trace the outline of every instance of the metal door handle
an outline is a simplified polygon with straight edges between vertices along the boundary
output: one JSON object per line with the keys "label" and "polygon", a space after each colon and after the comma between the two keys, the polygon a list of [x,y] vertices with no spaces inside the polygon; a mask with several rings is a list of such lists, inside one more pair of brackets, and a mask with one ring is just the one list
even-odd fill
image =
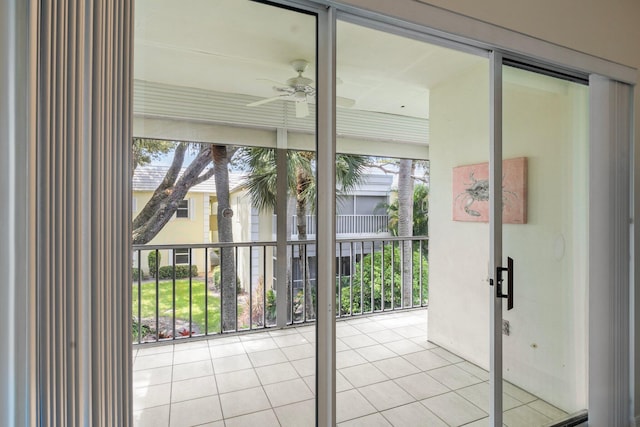
{"label": "metal door handle", "polygon": [[[496,269],[496,296],[502,298],[507,298],[507,310],[512,310],[514,303],[513,287],[514,267],[514,262],[512,258],[508,256],[507,261],[507,268],[499,266]],[[502,294],[502,287],[503,279],[502,274],[503,270],[507,272],[507,294]]]}

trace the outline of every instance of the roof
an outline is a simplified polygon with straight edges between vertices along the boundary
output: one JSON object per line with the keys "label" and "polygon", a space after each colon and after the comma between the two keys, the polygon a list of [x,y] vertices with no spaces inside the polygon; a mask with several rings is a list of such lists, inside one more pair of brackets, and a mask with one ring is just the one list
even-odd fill
{"label": "roof", "polygon": [[[393,175],[383,173],[374,168],[366,168],[364,172],[362,182],[349,192],[352,194],[361,195],[383,195],[388,193],[393,183]],[[132,181],[133,187],[133,191],[154,191],[161,183],[170,166],[158,165],[146,165],[136,167]],[[214,176],[205,181],[191,188],[188,192],[207,193],[215,194],[216,190]],[[231,191],[239,190],[242,187],[245,174],[229,172],[229,186]],[[183,168],[180,173],[181,176],[185,169]]]}
{"label": "roof", "polygon": [[[148,165],[143,166],[138,166],[135,170],[132,181],[133,191],[155,191],[164,178],[170,166]],[[191,188],[188,192],[209,193],[216,193],[215,182],[214,176],[207,180]],[[237,190],[242,184],[244,174],[229,172],[229,186],[231,191]],[[185,167],[180,172],[180,176],[185,171]]]}

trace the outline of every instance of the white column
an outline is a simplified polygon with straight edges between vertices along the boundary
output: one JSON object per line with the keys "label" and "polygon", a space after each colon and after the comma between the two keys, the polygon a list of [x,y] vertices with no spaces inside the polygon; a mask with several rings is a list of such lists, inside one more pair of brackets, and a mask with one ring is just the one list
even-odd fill
{"label": "white column", "polygon": [[336,246],[335,237],[336,233],[335,216],[335,168],[336,136],[335,83],[336,35],[335,9],[330,8],[325,12],[318,14],[318,81],[317,104],[318,117],[317,152],[318,165],[317,170],[317,279],[317,330],[316,353],[317,367],[316,382],[317,404],[317,426],[336,426],[335,366],[336,357],[335,322],[336,311],[335,302],[335,256]]}

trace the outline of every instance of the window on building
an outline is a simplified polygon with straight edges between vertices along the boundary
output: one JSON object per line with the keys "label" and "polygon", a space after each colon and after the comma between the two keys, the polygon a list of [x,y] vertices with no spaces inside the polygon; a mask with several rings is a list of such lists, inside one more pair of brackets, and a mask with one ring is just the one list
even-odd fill
{"label": "window on building", "polygon": [[189,249],[175,249],[174,254],[175,259],[175,263],[176,265],[185,264],[190,264]]}
{"label": "window on building", "polygon": [[176,217],[179,218],[189,218],[189,200],[185,199],[180,202],[176,211]]}

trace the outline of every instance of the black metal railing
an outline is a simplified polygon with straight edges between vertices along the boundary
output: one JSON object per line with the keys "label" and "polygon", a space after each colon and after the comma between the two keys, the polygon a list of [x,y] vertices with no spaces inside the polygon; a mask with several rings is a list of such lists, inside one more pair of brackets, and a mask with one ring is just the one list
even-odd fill
{"label": "black metal railing", "polygon": [[[316,294],[316,253],[314,240],[287,242],[286,277],[277,277],[276,242],[221,243],[177,245],[134,245],[133,250],[132,306],[133,320],[132,332],[134,343],[170,341],[195,337],[268,328],[278,325],[303,323],[315,320]],[[344,317],[423,306],[428,300],[427,237],[387,238],[338,239],[336,245],[336,290],[337,316]],[[286,292],[287,321],[277,322],[277,291]]]}

